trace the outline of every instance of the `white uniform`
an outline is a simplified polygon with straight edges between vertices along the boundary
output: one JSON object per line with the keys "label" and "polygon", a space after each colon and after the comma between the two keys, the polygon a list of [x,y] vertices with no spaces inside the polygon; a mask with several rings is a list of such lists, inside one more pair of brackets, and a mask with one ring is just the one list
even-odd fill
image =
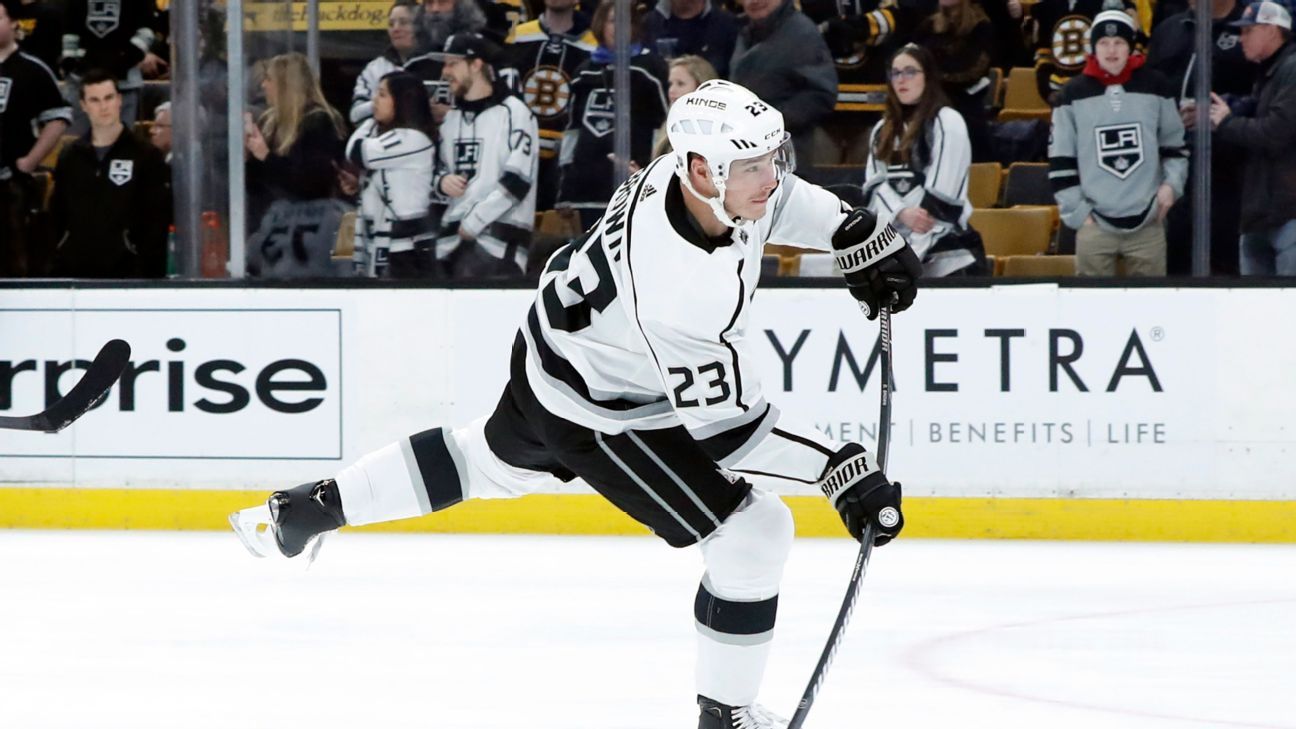
{"label": "white uniform", "polygon": [[435,146],[427,135],[417,129],[399,128],[381,133],[375,121],[369,117],[354,132],[347,145],[347,158],[365,170],[361,199],[361,212],[356,221],[356,238],[358,243],[354,256],[358,274],[371,277],[383,275],[388,253],[414,250],[415,242],[433,239],[436,232],[429,229],[428,212],[434,167]]}
{"label": "white uniform", "polygon": [[968,196],[968,182],[972,153],[970,140],[965,121],[957,111],[948,106],[940,109],[929,130],[925,142],[927,157],[917,166],[910,164],[888,165],[877,159],[873,151],[883,122],[879,121],[871,131],[864,189],[869,208],[881,218],[892,219],[904,208],[917,207],[926,210],[936,221],[930,232],[920,234],[906,229],[901,230],[924,264],[925,276],[940,277],[974,264],[974,254],[964,247],[945,248],[937,245],[944,237],[965,233],[973,209]]}
{"label": "white uniform", "polygon": [[[452,199],[442,219],[442,226],[437,246],[437,259],[446,259],[460,244],[459,230],[461,226],[470,232],[484,251],[493,258],[513,261],[522,271],[526,269],[527,252],[534,223],[536,193],[535,188],[539,150],[537,121],[524,102],[500,87],[490,98],[472,102],[459,100],[456,107],[448,113],[442,125],[439,152],[441,174],[457,174],[468,178],[468,188],[462,196]],[[434,186],[440,190],[439,176]]]}
{"label": "white uniform", "polygon": [[837,445],[812,428],[788,426],[765,397],[753,363],[747,328],[765,242],[775,242],[829,251],[832,235],[846,213],[843,203],[833,194],[789,174],[772,197],[765,217],[734,229],[729,243],[709,249],[698,231],[690,230],[671,156],[654,161],[617,191],[594,236],[585,241],[560,271],[552,260],[541,280],[536,303],[523,332],[528,344],[527,376],[538,400],[557,416],[605,433],[684,426],[720,466],[789,476],[805,483],[819,479],[826,460],[773,433],[776,428],[836,450]]}

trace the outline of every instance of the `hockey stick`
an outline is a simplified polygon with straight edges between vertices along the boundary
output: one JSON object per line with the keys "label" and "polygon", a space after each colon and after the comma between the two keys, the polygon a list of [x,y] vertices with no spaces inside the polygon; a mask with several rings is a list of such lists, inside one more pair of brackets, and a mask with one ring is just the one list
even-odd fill
{"label": "hockey stick", "polygon": [[[801,729],[811,707],[824,682],[828,670],[844,637],[844,631],[852,616],[858,598],[873,546],[874,532],[873,524],[869,522],[864,526],[860,547],[846,594],[824,649],[787,729]],[[881,373],[880,394],[880,408],[876,457],[879,469],[884,471],[888,455],[890,435],[892,369],[891,362],[891,328],[890,311],[888,307],[882,307],[879,316],[879,341]]]}
{"label": "hockey stick", "polygon": [[131,350],[127,342],[119,339],[114,339],[105,344],[88,367],[87,371],[71,390],[43,412],[28,416],[0,416],[0,428],[55,433],[65,428],[105,398],[128,364]]}

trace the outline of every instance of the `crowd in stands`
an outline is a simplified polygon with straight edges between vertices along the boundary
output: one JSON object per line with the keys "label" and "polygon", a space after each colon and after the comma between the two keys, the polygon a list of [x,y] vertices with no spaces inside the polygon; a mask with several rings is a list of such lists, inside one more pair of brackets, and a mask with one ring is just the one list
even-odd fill
{"label": "crowd in stands", "polygon": [[[555,246],[593,225],[610,197],[620,170],[636,171],[670,149],[663,127],[670,104],[705,80],[724,77],[746,86],[782,113],[795,148],[798,174],[895,221],[933,277],[1011,272],[1104,276],[1186,274],[1191,271],[1193,138],[1212,135],[1212,273],[1296,276],[1296,55],[1287,0],[1210,0],[1212,35],[1210,128],[1197,126],[1194,0],[666,0],[633,9],[629,21],[630,159],[615,158],[615,2],[609,0],[413,0],[394,0],[388,16],[388,46],[356,76],[349,106],[331,104],[303,55],[290,53],[261,60],[245,126],[249,274],[262,277],[511,278],[533,274]],[[165,275],[172,109],[164,103],[139,127],[142,82],[168,73],[167,16],[150,1],[0,0],[0,276],[152,277]],[[779,270],[795,270],[796,254],[786,253]],[[57,150],[57,164],[40,169]]]}

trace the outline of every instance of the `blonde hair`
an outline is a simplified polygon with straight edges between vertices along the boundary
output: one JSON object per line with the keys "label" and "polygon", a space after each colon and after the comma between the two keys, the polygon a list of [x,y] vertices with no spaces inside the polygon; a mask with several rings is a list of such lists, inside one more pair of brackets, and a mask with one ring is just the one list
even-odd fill
{"label": "blonde hair", "polygon": [[[693,78],[697,85],[720,78],[714,67],[708,60],[698,55],[688,54],[674,58],[669,62],[668,71],[677,68],[682,68]],[[659,139],[653,150],[654,159],[664,154],[671,152],[672,148],[666,133],[665,122],[658,132]]]}
{"label": "blonde hair", "polygon": [[317,108],[327,113],[339,136],[346,137],[341,115],[327,103],[317,78],[314,75],[305,56],[299,53],[289,53],[275,56],[265,64],[265,75],[276,91],[274,104],[263,113],[260,119],[260,127],[271,148],[279,155],[287,155],[300,133],[305,116]]}

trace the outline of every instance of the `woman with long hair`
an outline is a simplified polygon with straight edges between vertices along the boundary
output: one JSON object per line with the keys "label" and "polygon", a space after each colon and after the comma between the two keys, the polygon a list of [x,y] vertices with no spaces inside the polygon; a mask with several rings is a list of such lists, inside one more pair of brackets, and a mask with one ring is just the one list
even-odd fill
{"label": "woman with long hair", "polygon": [[[714,66],[702,56],[689,54],[677,57],[669,62],[667,99],[668,105],[672,105],[681,97],[697,89],[702,83],[719,78]],[[652,157],[656,158],[671,151],[664,122],[657,132]]]}
{"label": "woman with long hair", "polygon": [[373,99],[372,116],[365,120],[351,137],[347,146],[347,160],[363,171],[360,214],[356,221],[356,245],[354,256],[358,275],[372,277],[411,278],[431,276],[434,271],[432,250],[436,232],[429,219],[429,206],[434,168],[435,127],[426,90],[421,80],[408,72],[394,71],[379,79]]}
{"label": "woman with long hair", "polygon": [[985,255],[978,235],[966,225],[972,210],[967,194],[971,147],[963,117],[950,106],[940,82],[940,74],[930,50],[911,43],[898,50],[891,58],[885,114],[871,132],[864,193],[869,209],[884,218],[891,218],[924,263],[924,276],[982,273]]}
{"label": "woman with long hair", "polygon": [[272,57],[266,65],[266,73],[261,85],[268,107],[255,124],[245,123],[246,145],[250,155],[249,174],[257,176],[279,197],[303,200],[326,198],[333,195],[336,163],[340,161],[345,130],[342,117],[325,99],[321,88],[304,55],[296,52]]}
{"label": "woman with long hair", "polygon": [[986,161],[994,158],[986,108],[986,95],[991,85],[989,74],[996,30],[977,0],[940,0],[937,10],[919,25],[914,38],[915,43],[931,50],[941,76],[943,88],[952,106],[964,117],[972,147],[974,161]]}
{"label": "woman with long hair", "polygon": [[245,117],[245,145],[249,158],[247,167],[249,223],[256,229],[249,247],[249,271],[257,275],[276,276],[327,275],[330,264],[329,258],[342,213],[336,200],[338,171],[342,158],[345,132],[341,115],[329,105],[304,55],[292,53],[272,57],[265,65],[265,76],[260,84],[268,106],[257,122]]}

